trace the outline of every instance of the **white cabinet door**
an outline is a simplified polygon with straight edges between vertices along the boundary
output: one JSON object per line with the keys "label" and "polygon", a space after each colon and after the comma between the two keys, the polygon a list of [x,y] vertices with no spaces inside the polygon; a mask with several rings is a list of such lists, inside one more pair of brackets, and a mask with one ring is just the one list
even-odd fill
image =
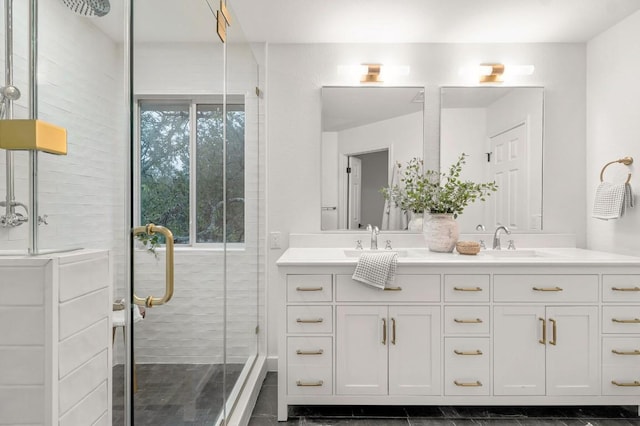
{"label": "white cabinet door", "polygon": [[387,372],[387,343],[389,339],[387,313],[387,306],[338,306],[336,316],[336,393],[344,395],[386,395],[388,391]]}
{"label": "white cabinet door", "polygon": [[389,395],[440,395],[440,316],[438,307],[416,306],[389,306],[389,322],[390,330],[388,342],[389,346]]}
{"label": "white cabinet door", "polygon": [[598,312],[597,307],[568,307],[547,307],[546,311],[548,332],[550,330],[549,341],[555,343],[547,346],[546,360],[547,370],[547,395],[595,395],[599,394],[598,335]]}
{"label": "white cabinet door", "polygon": [[545,343],[541,343],[545,326],[545,306],[494,306],[494,395],[545,395]]}

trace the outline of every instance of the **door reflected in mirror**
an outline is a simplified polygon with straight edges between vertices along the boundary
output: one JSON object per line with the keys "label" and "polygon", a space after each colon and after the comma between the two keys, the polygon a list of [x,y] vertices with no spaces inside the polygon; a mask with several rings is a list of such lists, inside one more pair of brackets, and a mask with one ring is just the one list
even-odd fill
{"label": "door reflected in mirror", "polygon": [[401,213],[396,215],[385,201],[380,189],[399,182],[393,166],[398,162],[404,164],[412,158],[423,156],[424,127],[424,87],[322,87],[322,148],[321,169],[322,195],[321,224],[322,230],[356,230],[364,228],[369,224],[385,229],[406,229],[406,220]]}
{"label": "door reflected in mirror", "polygon": [[456,161],[457,157],[463,152],[469,155],[461,179],[477,182],[495,181],[499,190],[484,202],[478,201],[468,206],[457,219],[461,233],[474,232],[481,223],[490,233],[499,225],[506,225],[513,231],[526,232],[541,231],[543,226],[542,189],[543,118],[544,114],[543,87],[497,87],[441,87],[440,144],[440,165],[443,170]]}

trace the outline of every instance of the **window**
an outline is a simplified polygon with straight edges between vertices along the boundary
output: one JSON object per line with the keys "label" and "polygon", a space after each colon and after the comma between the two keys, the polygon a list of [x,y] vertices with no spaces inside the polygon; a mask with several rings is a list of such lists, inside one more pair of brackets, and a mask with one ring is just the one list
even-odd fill
{"label": "window", "polygon": [[[244,151],[245,125],[244,102],[239,99],[230,103],[228,98],[226,112],[226,151],[223,142],[223,103],[197,103],[186,101],[140,101],[139,116],[140,144],[140,211],[141,223],[153,223],[165,226],[172,230],[176,244],[188,244],[219,243],[226,241],[230,243],[244,243],[244,200]],[[223,225],[226,214],[226,236]],[[226,209],[223,194],[226,190]],[[226,155],[226,183],[224,163]]]}

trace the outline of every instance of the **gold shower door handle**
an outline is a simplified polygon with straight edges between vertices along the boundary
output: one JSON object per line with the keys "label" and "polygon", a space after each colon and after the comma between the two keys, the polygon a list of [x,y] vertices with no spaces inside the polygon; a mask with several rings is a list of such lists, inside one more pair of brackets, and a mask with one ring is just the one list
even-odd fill
{"label": "gold shower door handle", "polygon": [[165,304],[172,298],[174,290],[174,240],[172,232],[168,228],[151,223],[144,226],[135,227],[132,231],[133,237],[145,233],[151,236],[156,233],[160,233],[165,237],[166,249],[165,282],[165,294],[161,297],[148,296],[146,299],[141,298],[134,294],[133,299],[133,303],[151,308],[151,307]]}

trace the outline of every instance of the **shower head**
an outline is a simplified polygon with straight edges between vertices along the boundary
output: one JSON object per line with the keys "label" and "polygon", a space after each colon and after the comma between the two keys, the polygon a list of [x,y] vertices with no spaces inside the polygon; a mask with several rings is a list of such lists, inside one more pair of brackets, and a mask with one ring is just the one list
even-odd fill
{"label": "shower head", "polygon": [[20,98],[21,94],[19,89],[15,86],[9,85],[10,86],[5,86],[1,88],[0,89],[0,101],[9,100],[14,101]]}
{"label": "shower head", "polygon": [[104,16],[109,13],[110,9],[110,5],[109,0],[62,0],[62,2],[74,12],[84,16],[93,16],[100,17]]}

